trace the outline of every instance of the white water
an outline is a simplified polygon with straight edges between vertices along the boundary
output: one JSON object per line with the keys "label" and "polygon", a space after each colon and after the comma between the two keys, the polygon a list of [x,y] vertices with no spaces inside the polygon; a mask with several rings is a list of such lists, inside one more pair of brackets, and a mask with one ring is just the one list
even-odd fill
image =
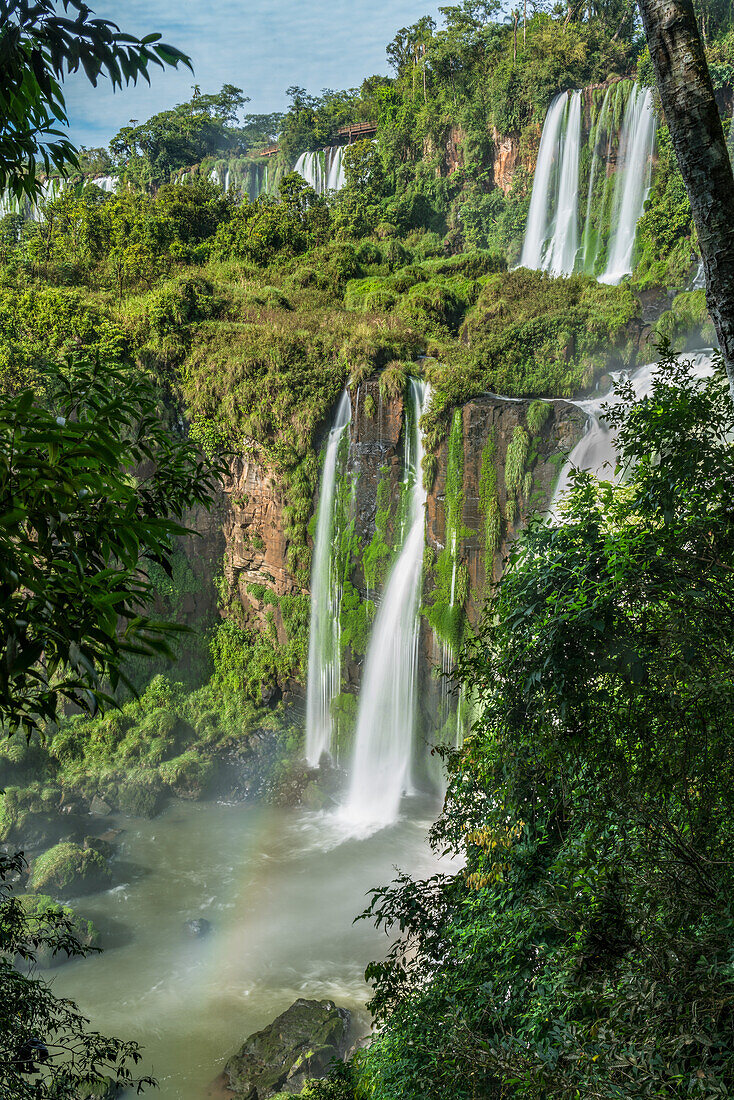
{"label": "white water", "polygon": [[560,168],[558,179],[555,206],[556,213],[550,242],[542,267],[555,275],[570,275],[574,270],[578,248],[578,184],[581,131],[581,92],[574,92],[568,101],[567,115]]}
{"label": "white water", "polygon": [[[556,275],[569,275],[579,268],[593,275],[604,241],[608,241],[607,264],[600,281],[615,284],[631,271],[637,225],[650,189],[656,126],[651,90],[631,85],[619,138],[619,154],[614,165],[613,182],[610,176],[617,136],[612,123],[619,97],[627,94],[628,84],[619,82],[606,90],[598,119],[590,137],[592,150],[579,259],[579,195],[581,184],[581,92],[563,93],[551,102],[542,132],[520,265]],[[602,171],[606,179],[595,228],[592,217],[595,185]]]}
{"label": "white water", "polygon": [[[618,458],[615,435],[604,418],[604,407],[619,404],[614,387],[603,396],[583,401],[571,402],[588,416],[585,434],[573,450],[559,477],[549,511],[551,515],[557,514],[557,503],[570,486],[572,473],[576,470],[587,471],[605,480],[617,480],[621,473],[617,469]],[[650,363],[639,367],[630,377],[635,397],[639,398],[649,395],[658,364]],[[694,377],[702,379],[711,373],[711,350],[701,350],[686,356],[692,360]]]}
{"label": "white water", "polygon": [[554,98],[549,107],[542,133],[534,178],[527,224],[520,265],[532,269],[541,269],[544,249],[548,234],[549,214],[549,198],[551,191],[551,180],[553,168],[558,156],[563,121],[568,102],[567,94],[561,94]]}
{"label": "white water", "polygon": [[321,151],[303,153],[297,160],[293,170],[302,176],[318,195],[324,195],[331,191],[340,191],[346,182],[343,166],[344,146],[332,146]]}
{"label": "white water", "polygon": [[106,193],[116,193],[118,186],[118,178],[114,176],[102,176],[91,179],[90,182]]}
{"label": "white water", "polygon": [[387,580],[374,625],[364,666],[349,791],[340,817],[364,830],[381,828],[397,820],[403,795],[409,788],[415,724],[420,603],[425,535],[425,493],[422,471],[423,446],[419,423],[428,395],[428,388],[421,382],[410,379],[412,413],[406,466],[410,479],[410,501],[404,542]]}
{"label": "white water", "polygon": [[331,754],[333,748],[332,701],[339,694],[341,673],[340,646],[340,627],[341,583],[335,569],[335,558],[332,551],[335,524],[334,508],[336,496],[337,472],[340,444],[350,422],[351,406],[348,394],[345,389],[338,406],[334,423],[328,438],[321,483],[311,579],[311,604],[307,684],[306,758],[309,764],[317,766],[324,752]]}
{"label": "white water", "polygon": [[40,191],[37,198],[33,201],[25,197],[19,200],[7,192],[0,195],[0,218],[10,214],[17,214],[35,221],[41,220],[45,203],[58,197],[67,185],[67,179],[60,177],[54,177],[42,181]]}
{"label": "white water", "polygon": [[652,160],[655,142],[656,122],[651,90],[634,85],[628,101],[621,134],[621,148],[622,164],[617,166],[612,221],[607,267],[599,279],[603,283],[615,284],[632,271],[632,261],[637,225],[651,186]]}

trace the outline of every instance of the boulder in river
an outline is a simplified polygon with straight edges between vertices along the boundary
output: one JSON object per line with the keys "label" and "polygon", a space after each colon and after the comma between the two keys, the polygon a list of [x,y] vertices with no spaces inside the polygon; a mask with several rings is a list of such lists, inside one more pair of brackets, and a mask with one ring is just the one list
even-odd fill
{"label": "boulder in river", "polygon": [[299,999],[265,1028],[249,1036],[238,1052],[230,1058],[225,1067],[225,1077],[238,1100],[266,1100],[281,1092],[298,1094],[307,1080],[326,1076],[332,1059],[343,1059],[348,1046],[351,1015],[347,1010],[336,1007],[333,1002]]}

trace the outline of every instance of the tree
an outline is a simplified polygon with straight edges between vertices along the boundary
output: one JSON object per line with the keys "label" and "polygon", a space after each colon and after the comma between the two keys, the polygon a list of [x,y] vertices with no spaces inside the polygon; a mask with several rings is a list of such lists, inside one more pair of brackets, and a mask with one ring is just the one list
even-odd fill
{"label": "tree", "polygon": [[164,426],[157,393],[151,382],[116,368],[80,364],[57,373],[43,406],[29,389],[0,403],[0,720],[8,732],[42,730],[70,703],[92,714],[101,706],[113,705],[116,690],[128,682],[123,665],[128,656],[170,654],[170,639],[179,628],[157,620],[149,612],[154,593],[145,568],[151,562],[170,572],[175,537],[185,531],[181,521],[189,506],[208,503],[219,473],[203,463],[192,444]]}
{"label": "tree", "polygon": [[26,872],[25,861],[18,855],[12,857],[0,856],[0,1093],[14,1100],[75,1100],[80,1095],[107,1094],[107,1087],[113,1083],[122,1087],[154,1083],[148,1077],[135,1082],[130,1067],[140,1060],[138,1044],[110,1038],[88,1030],[88,1022],[71,1001],[56,999],[47,983],[35,976],[33,971],[40,952],[53,954],[64,953],[69,957],[88,954],[90,949],[81,946],[72,923],[57,906],[30,916],[13,892],[14,882]]}
{"label": "tree", "polygon": [[527,1100],[718,1097],[734,1095],[734,982],[731,969],[734,814],[734,677],[730,655],[734,638],[734,522],[730,503],[734,464],[734,413],[723,368],[700,384],[687,364],[665,357],[650,396],[636,401],[629,385],[609,419],[617,430],[626,480],[612,485],[580,472],[557,525],[538,520],[514,543],[509,566],[463,666],[464,684],[474,695],[477,719],[461,753],[450,753],[451,775],[444,813],[433,832],[435,847],[462,856],[461,870],[420,883],[404,876],[374,895],[369,915],[402,936],[385,961],[368,969],[376,988],[372,1008],[383,1027],[356,1067],[364,1094],[423,1100],[523,1097]]}
{"label": "tree", "polygon": [[149,82],[149,67],[184,64],[191,68],[190,60],[182,52],[162,42],[160,34],[150,34],[140,39],[125,33],[111,20],[95,18],[83,0],[0,0],[0,192],[7,190],[18,197],[33,197],[39,191],[35,159],[40,158],[47,173],[53,168],[63,173],[69,166],[77,166],[76,149],[57,127],[68,122],[61,86],[65,75],[82,69],[94,87],[102,75],[108,77],[115,88],[142,78]]}
{"label": "tree", "polygon": [[734,398],[734,177],[692,0],[640,0],[640,8],[663,109],[690,201],[706,278],[708,307],[716,330]]}
{"label": "tree", "polygon": [[239,88],[225,84],[218,94],[211,95],[195,94],[191,100],[154,115],[142,124],[124,126],[111,140],[110,149],[125,178],[144,188],[156,188],[169,180],[176,171],[200,162],[207,156],[239,155],[247,150],[240,130],[235,124],[238,113],[249,100]]}

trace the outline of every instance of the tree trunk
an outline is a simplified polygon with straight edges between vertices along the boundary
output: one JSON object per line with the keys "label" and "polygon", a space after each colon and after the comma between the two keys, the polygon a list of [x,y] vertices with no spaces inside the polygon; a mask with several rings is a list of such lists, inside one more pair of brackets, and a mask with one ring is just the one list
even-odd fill
{"label": "tree trunk", "polygon": [[718,337],[734,399],[734,178],[721,122],[691,0],[639,0],[644,27],[655,71],[664,114],[690,201],[702,256],[707,290],[707,303]]}

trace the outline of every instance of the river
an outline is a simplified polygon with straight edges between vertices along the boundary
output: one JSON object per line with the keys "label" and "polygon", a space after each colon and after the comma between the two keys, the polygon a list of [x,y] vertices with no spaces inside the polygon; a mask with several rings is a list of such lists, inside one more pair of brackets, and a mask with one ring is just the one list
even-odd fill
{"label": "river", "polygon": [[[140,1072],[155,1075],[161,1086],[148,1094],[161,1100],[201,1100],[229,1057],[249,1034],[267,1024],[299,997],[328,999],[361,1014],[367,1031],[365,965],[385,953],[388,940],[368,922],[352,920],[364,907],[369,888],[390,881],[396,866],[416,874],[432,874],[438,864],[425,839],[438,806],[411,798],[408,812],[395,824],[361,840],[348,837],[334,816],[247,804],[177,803],[153,821],[123,820],[114,867],[118,884],[107,892],[74,902],[79,913],[94,920],[103,932],[103,954],[69,962],[49,974],[56,994],[73,998],[97,1030],[138,1041],[145,1049]],[[203,916],[213,925],[210,934],[194,939],[184,928],[184,921]]]}

